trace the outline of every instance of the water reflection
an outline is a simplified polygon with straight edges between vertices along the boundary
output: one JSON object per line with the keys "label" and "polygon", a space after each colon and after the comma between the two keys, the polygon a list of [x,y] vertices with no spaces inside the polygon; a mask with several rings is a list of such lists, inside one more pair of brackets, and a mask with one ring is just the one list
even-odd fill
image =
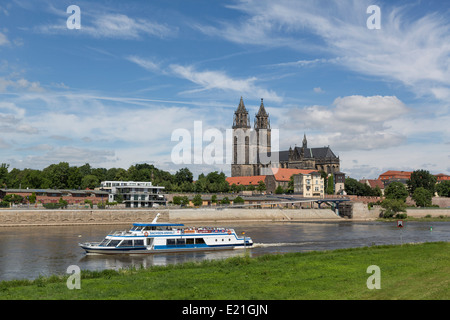
{"label": "water reflection", "polygon": [[[137,268],[172,264],[209,259],[220,259],[243,255],[244,249],[236,250],[139,255],[87,255],[78,246],[78,242],[99,241],[112,230],[127,230],[129,226],[94,225],[96,226],[34,227],[16,227],[0,228],[0,280],[6,280],[27,278],[32,279],[42,275],[65,274],[68,266],[75,265],[88,270],[117,269],[133,266]],[[252,238],[255,244],[253,248],[247,250],[251,257],[269,253],[302,252],[316,250],[329,250],[341,248],[412,242],[450,241],[450,222],[408,222],[404,228],[399,230],[395,223],[375,222],[301,222],[243,223],[214,225],[234,228],[238,234],[244,231]]]}

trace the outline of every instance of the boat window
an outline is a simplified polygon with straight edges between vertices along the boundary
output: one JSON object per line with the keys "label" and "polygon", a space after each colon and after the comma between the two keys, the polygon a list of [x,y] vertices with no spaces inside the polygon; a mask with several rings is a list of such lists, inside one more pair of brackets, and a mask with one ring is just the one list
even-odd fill
{"label": "boat window", "polygon": [[109,247],[113,247],[117,246],[120,242],[120,240],[111,240],[108,244],[107,246]]}
{"label": "boat window", "polygon": [[133,246],[132,240],[123,240],[122,243],[121,242],[119,246],[121,247],[128,246]]}
{"label": "boat window", "polygon": [[166,245],[170,246],[171,245],[175,245],[176,244],[175,239],[166,239]]}
{"label": "boat window", "polygon": [[204,244],[205,242],[203,238],[195,238],[195,243],[198,244]]}
{"label": "boat window", "polygon": [[106,246],[107,242],[108,244],[109,239],[105,239],[98,245],[102,246]]}
{"label": "boat window", "polygon": [[142,246],[144,245],[144,241],[143,239],[141,240],[134,240],[134,246]]}
{"label": "boat window", "polygon": [[186,240],[184,239],[177,239],[176,242],[177,245],[185,245],[186,244]]}
{"label": "boat window", "polygon": [[187,238],[186,240],[186,244],[194,244],[194,238]]}

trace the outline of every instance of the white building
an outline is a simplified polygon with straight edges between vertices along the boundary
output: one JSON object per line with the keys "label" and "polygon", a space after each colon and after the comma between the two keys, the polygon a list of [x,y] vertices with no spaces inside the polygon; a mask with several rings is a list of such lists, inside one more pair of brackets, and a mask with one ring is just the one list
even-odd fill
{"label": "white building", "polygon": [[164,187],[160,186],[153,186],[151,182],[120,181],[102,181],[100,189],[109,192],[109,202],[117,201],[117,197],[121,197],[126,207],[130,208],[151,207],[155,207],[159,205],[166,205],[166,199],[163,193]]}
{"label": "white building", "polygon": [[303,195],[303,197],[309,197],[307,198],[313,197],[324,198],[324,179],[322,178],[320,173],[316,172],[312,172],[307,174],[298,174],[294,175],[294,193]]}

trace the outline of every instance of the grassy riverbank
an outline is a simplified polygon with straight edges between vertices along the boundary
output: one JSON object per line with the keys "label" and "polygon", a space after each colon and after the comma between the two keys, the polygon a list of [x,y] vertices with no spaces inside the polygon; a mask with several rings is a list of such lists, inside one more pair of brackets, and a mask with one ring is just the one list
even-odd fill
{"label": "grassy riverbank", "polygon": [[[248,299],[256,300],[261,299],[277,300],[294,299],[362,299],[450,299],[450,243],[446,242],[437,243],[409,244],[401,246],[383,246],[304,253],[293,253],[281,255],[267,255],[255,258],[243,257],[142,269],[129,269],[118,271],[87,272],[83,271],[81,275],[81,289],[69,290],[66,285],[67,276],[63,277],[54,276],[30,281],[9,281],[0,283],[0,299],[170,299],[217,299],[221,300]],[[372,265],[379,266],[381,273],[381,289],[368,290],[366,282],[373,273],[367,273],[367,268]]]}

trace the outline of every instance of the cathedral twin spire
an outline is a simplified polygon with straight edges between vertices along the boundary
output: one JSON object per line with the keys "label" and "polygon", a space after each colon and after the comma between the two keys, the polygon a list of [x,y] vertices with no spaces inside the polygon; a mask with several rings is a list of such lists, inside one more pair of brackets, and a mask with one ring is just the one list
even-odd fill
{"label": "cathedral twin spire", "polygon": [[[245,107],[242,96],[241,96],[239,105],[235,113],[233,125],[233,128],[250,128],[250,121],[248,117],[248,112]],[[257,129],[270,129],[270,125],[269,114],[266,112],[262,98],[260,106],[258,113],[256,114],[254,128]]]}

